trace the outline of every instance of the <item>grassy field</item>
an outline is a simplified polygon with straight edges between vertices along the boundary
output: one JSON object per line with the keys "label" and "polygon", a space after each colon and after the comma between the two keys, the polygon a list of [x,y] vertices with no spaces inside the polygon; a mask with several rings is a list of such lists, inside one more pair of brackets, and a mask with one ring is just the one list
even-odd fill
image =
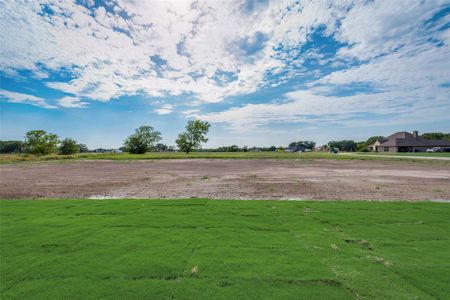
{"label": "grassy field", "polygon": [[444,203],[376,202],[306,202],[264,201],[218,201],[194,199],[190,200],[46,200],[33,201],[1,200],[1,242],[1,299],[91,299],[104,298],[129,299],[361,299],[445,299],[450,293],[450,205]]}
{"label": "grassy field", "polygon": [[[28,161],[70,160],[77,159],[99,159],[123,161],[145,159],[187,159],[200,158],[223,159],[329,159],[350,160],[354,159],[365,160],[404,160],[400,154],[398,158],[392,157],[368,156],[367,153],[345,153],[345,155],[340,155],[318,152],[303,153],[267,152],[195,152],[188,154],[177,152],[152,152],[144,154],[114,153],[86,153],[71,155],[59,155],[55,154],[43,156],[38,156],[22,154],[0,154],[0,163],[6,163]],[[410,153],[418,158],[409,160],[423,161],[420,157],[446,157],[450,158],[450,153]]]}

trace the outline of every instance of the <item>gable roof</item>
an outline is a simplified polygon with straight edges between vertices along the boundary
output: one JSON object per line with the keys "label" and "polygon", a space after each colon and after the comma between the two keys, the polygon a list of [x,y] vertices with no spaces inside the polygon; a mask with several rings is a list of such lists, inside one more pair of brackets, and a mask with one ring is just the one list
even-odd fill
{"label": "gable roof", "polygon": [[443,140],[439,140],[427,139],[420,137],[415,138],[413,134],[404,131],[402,132],[398,132],[391,135],[387,137],[385,141],[380,144],[381,147],[400,147],[404,146],[409,147],[435,147],[450,146],[450,141]]}

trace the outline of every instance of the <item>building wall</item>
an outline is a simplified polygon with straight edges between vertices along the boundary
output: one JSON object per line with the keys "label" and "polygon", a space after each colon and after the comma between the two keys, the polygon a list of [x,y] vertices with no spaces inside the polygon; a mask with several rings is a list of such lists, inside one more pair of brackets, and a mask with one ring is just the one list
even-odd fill
{"label": "building wall", "polygon": [[378,152],[398,152],[398,151],[397,147],[388,147],[388,150],[385,151],[385,147],[381,146],[377,146],[377,148],[376,148]]}
{"label": "building wall", "polygon": [[[434,148],[430,146],[428,147],[411,147],[410,151],[407,152],[426,152],[427,149]],[[380,146],[377,146],[377,151],[380,152],[399,152],[398,148],[396,147],[389,147],[389,150],[387,151],[384,150],[384,147]]]}

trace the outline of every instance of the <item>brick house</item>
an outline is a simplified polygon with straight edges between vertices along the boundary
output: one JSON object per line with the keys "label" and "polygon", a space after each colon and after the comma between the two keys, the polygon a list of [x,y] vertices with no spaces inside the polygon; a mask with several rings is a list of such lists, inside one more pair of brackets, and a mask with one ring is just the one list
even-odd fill
{"label": "brick house", "polygon": [[439,140],[427,139],[423,138],[418,135],[418,131],[413,131],[413,133],[405,132],[404,131],[395,133],[387,137],[386,139],[378,141],[374,144],[370,146],[374,150],[380,152],[423,152],[430,148],[439,147],[450,147],[450,141],[443,140]]}

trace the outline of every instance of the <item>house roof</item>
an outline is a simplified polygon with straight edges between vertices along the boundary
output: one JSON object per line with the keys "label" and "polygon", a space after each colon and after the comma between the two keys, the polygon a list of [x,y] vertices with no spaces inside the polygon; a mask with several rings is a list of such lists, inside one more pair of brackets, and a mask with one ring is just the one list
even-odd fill
{"label": "house roof", "polygon": [[380,144],[381,147],[400,147],[404,146],[409,147],[437,147],[450,146],[450,141],[443,140],[439,140],[427,139],[420,137],[414,137],[411,133],[402,131],[404,132],[398,132],[391,135],[387,137],[385,141]]}

